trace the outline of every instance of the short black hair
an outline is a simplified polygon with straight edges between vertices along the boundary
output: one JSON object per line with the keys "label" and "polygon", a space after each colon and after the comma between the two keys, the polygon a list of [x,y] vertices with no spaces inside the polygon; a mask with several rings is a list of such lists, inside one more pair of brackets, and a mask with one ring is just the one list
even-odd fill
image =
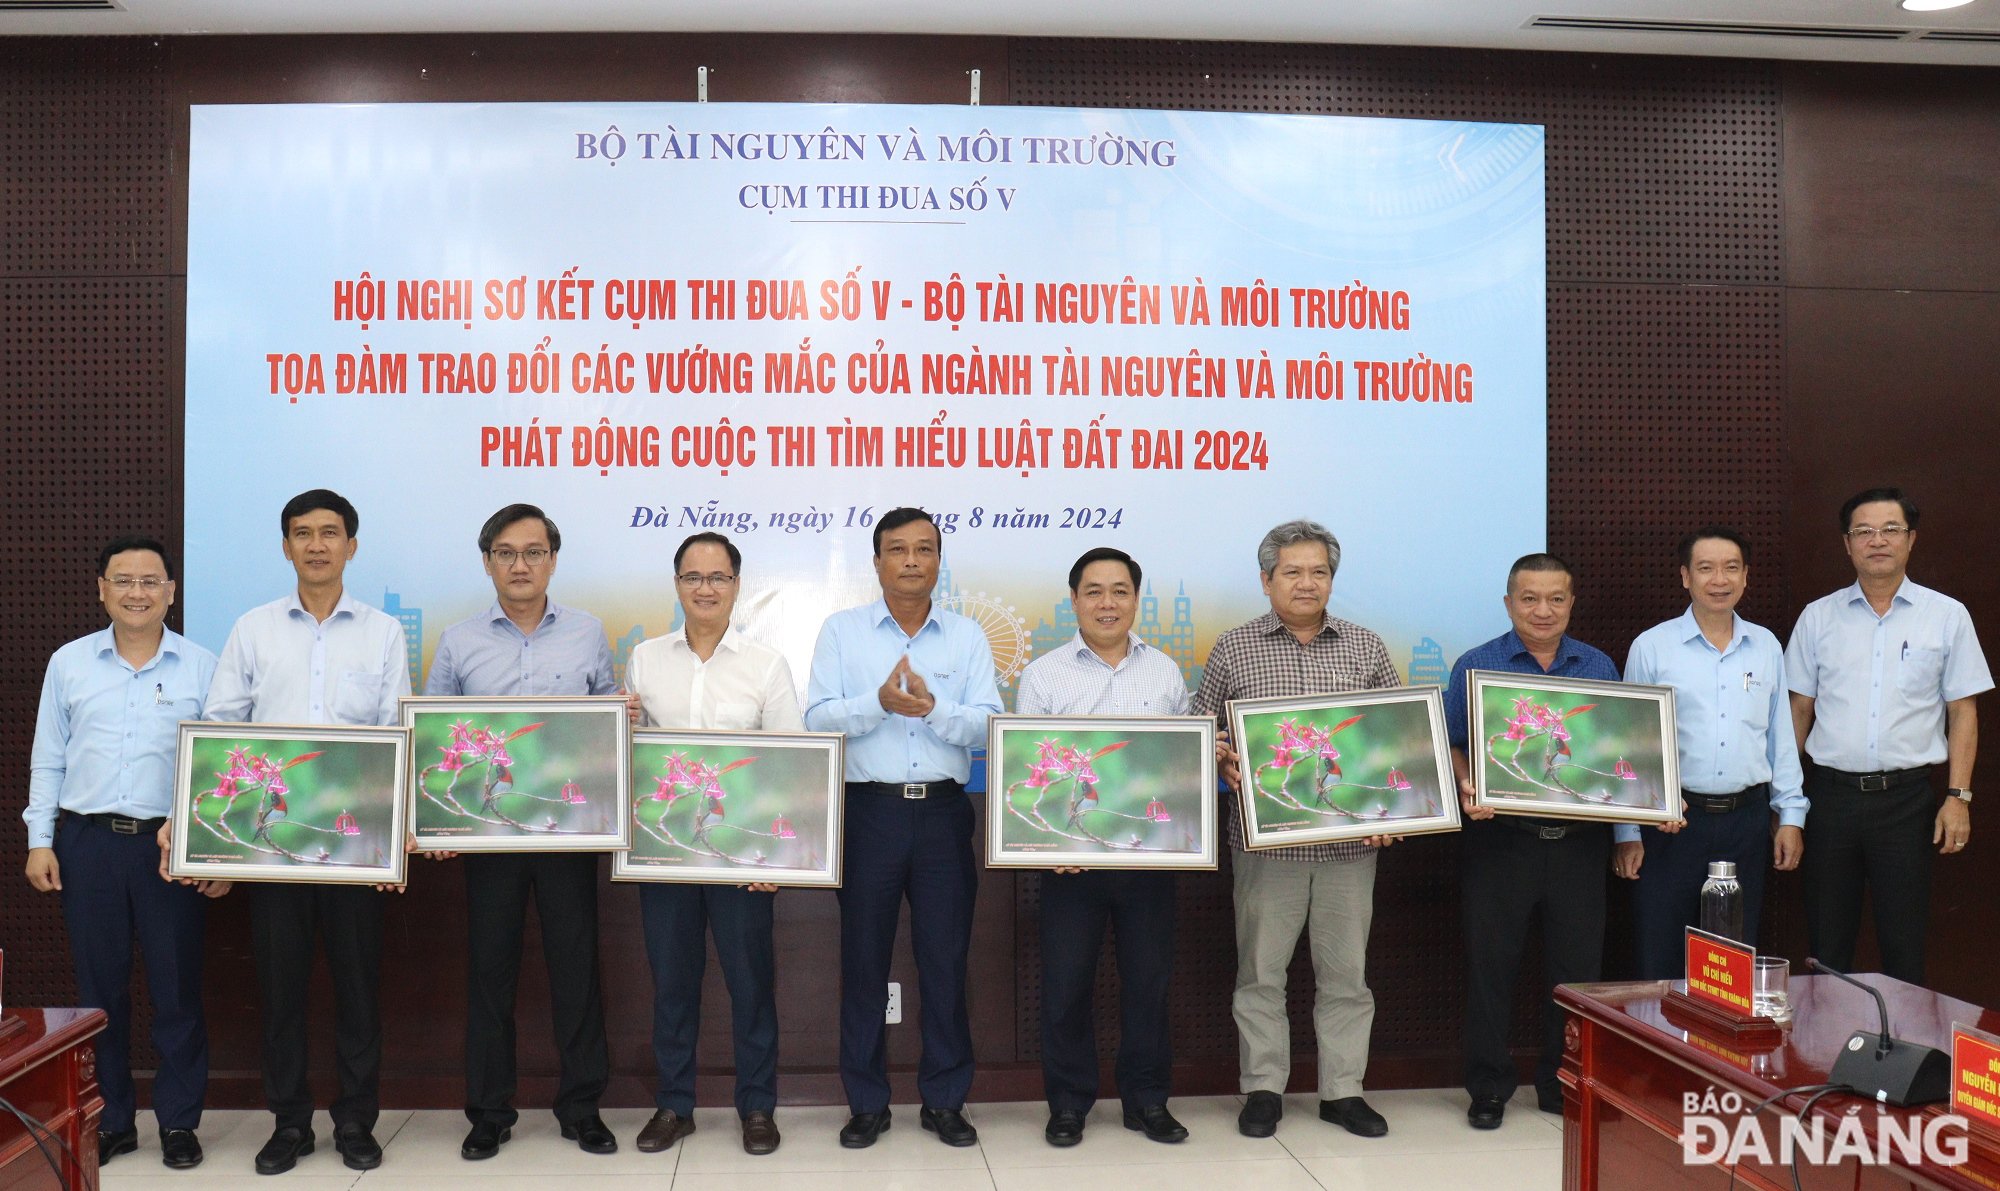
{"label": "short black hair", "polygon": [[561,542],[560,531],[554,522],[536,505],[525,503],[514,503],[500,509],[487,519],[479,532],[478,540],[479,550],[482,555],[489,553],[495,540],[506,527],[520,520],[537,519],[543,522],[551,554],[559,553]]}
{"label": "short black hair", "polygon": [[1114,547],[1099,547],[1088,550],[1078,558],[1069,571],[1068,580],[1069,591],[1073,594],[1078,590],[1083,572],[1090,564],[1102,561],[1122,562],[1127,568],[1135,591],[1139,589],[1142,579],[1141,566],[1127,553]]}
{"label": "short black hair", "polygon": [[115,538],[104,545],[98,554],[97,575],[105,578],[111,559],[119,554],[132,551],[152,551],[162,560],[168,581],[175,581],[177,577],[174,561],[164,545],[158,540],[149,536],[128,535]]}
{"label": "short black hair", "polygon": [[1693,548],[1701,541],[1713,539],[1726,541],[1736,545],[1745,566],[1749,565],[1750,549],[1745,538],[1733,528],[1720,525],[1708,525],[1694,531],[1683,538],[1679,545],[1679,565],[1683,568],[1691,568]]}
{"label": "short black hair", "polygon": [[291,520],[317,510],[331,511],[342,519],[347,536],[351,538],[358,534],[358,513],[350,502],[337,493],[327,489],[314,489],[299,494],[286,503],[281,513],[281,537],[289,537]]}
{"label": "short black hair", "polygon": [[699,544],[712,544],[721,546],[727,552],[733,573],[741,574],[741,556],[739,548],[723,534],[713,531],[702,531],[688,537],[680,544],[673,557],[673,569],[678,575],[684,556],[690,548]]}
{"label": "short black hair", "polygon": [[1853,512],[1864,504],[1894,501],[1902,510],[1904,524],[1911,530],[1916,530],[1919,518],[1919,509],[1899,487],[1879,487],[1865,490],[1849,498],[1841,507],[1839,515],[1840,530],[1844,535],[1850,527]]}
{"label": "short black hair", "polygon": [[1506,588],[1509,593],[1513,593],[1516,577],[1523,572],[1557,572],[1568,576],[1574,585],[1575,577],[1572,567],[1560,557],[1548,552],[1537,552],[1522,556],[1513,563],[1508,572]]}
{"label": "short black hair", "polygon": [[[932,515],[922,509],[913,507],[900,507],[886,513],[877,521],[872,534],[873,554],[879,558],[881,541],[884,534],[889,531],[917,521],[930,522],[937,531],[936,522]],[[941,547],[941,530],[938,534]]]}

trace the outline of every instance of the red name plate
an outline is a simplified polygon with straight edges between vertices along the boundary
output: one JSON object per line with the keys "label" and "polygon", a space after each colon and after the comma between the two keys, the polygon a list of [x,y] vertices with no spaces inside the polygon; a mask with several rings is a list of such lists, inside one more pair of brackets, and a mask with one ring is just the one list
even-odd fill
{"label": "red name plate", "polygon": [[1742,1017],[1753,1017],[1753,976],[1755,965],[1755,950],[1735,941],[1690,927],[1686,931],[1686,988],[1690,996]]}
{"label": "red name plate", "polygon": [[1954,1029],[1951,1052],[1951,1107],[1953,1111],[1996,1132],[2000,1132],[2000,1037],[1959,1024]]}

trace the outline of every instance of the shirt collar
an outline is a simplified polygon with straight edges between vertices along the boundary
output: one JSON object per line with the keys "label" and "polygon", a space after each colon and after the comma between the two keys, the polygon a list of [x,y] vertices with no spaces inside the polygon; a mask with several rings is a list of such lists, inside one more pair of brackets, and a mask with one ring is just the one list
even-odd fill
{"label": "shirt collar", "polygon": [[[552,599],[547,599],[544,616],[537,624],[538,629],[549,624],[559,618],[559,613],[565,610]],[[518,626],[514,626],[497,599],[490,607],[488,615],[490,623],[497,624],[504,623],[515,628],[518,633]]]}
{"label": "shirt collar", "polygon": [[[1705,639],[1705,635],[1696,618],[1692,603],[1676,621],[1679,639],[1684,643],[1691,643],[1698,639]],[[1729,647],[1721,652],[1726,653],[1735,647],[1743,638],[1742,628],[1743,622],[1740,616],[1732,610],[1731,633]]]}
{"label": "shirt collar", "polygon": [[[342,593],[328,619],[329,621],[344,614],[350,617],[356,616],[361,606],[343,586]],[[311,615],[303,606],[295,587],[286,596],[286,607],[288,612],[295,612],[310,619]]]}
{"label": "shirt collar", "polygon": [[[717,645],[718,651],[726,651],[732,654],[740,652],[744,643],[742,633],[732,622],[725,630]],[[670,637],[672,649],[694,657],[692,648],[687,639],[684,624],[682,629]]]}
{"label": "shirt collar", "polygon": [[[98,656],[116,655],[116,641],[114,628],[108,624],[92,636],[94,651]],[[162,639],[154,659],[169,654],[178,656],[181,651],[180,646],[182,638],[172,630],[162,626]],[[153,663],[149,660],[148,665]]]}
{"label": "shirt collar", "polygon": [[[1582,660],[1583,654],[1578,642],[1565,633],[1558,642],[1553,663],[1547,672],[1552,673],[1561,668],[1565,662]],[[1510,627],[1501,639],[1508,652],[1509,660],[1525,657],[1539,667],[1539,663],[1514,629]]]}
{"label": "shirt collar", "polygon": [[[1278,633],[1291,631],[1273,610],[1260,615],[1250,623],[1259,635],[1274,636]],[[1339,636],[1339,621],[1328,612],[1323,614],[1323,625],[1322,632],[1332,633],[1335,637]]]}
{"label": "shirt collar", "polygon": [[[900,632],[901,628],[888,607],[885,599],[879,599],[870,606],[870,623],[878,627],[885,623],[896,628]],[[919,634],[927,627],[935,626],[942,632],[942,625],[938,618],[939,607],[934,597],[930,602],[924,625],[920,626]]]}
{"label": "shirt collar", "polygon": [[[1075,660],[1088,662],[1094,660],[1099,664],[1109,666],[1091,648],[1079,631],[1073,638],[1071,644],[1072,656]],[[1128,653],[1119,665],[1129,662],[1151,647],[1133,631],[1127,630]]]}
{"label": "shirt collar", "polygon": [[[1892,604],[1913,605],[1915,601],[1910,593],[1914,585],[1906,573],[1892,597]],[[1841,603],[1850,604],[1858,601],[1866,603],[1866,597],[1858,579],[1843,591]]]}

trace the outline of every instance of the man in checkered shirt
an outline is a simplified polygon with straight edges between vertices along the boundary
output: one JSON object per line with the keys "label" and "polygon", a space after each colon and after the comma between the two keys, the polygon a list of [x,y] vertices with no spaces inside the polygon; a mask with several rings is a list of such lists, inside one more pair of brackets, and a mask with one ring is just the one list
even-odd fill
{"label": "man in checkered shirt", "polygon": [[[1245,1136],[1272,1137],[1283,1112],[1282,1095],[1290,1074],[1290,1031],[1285,999],[1287,970],[1301,930],[1307,927],[1316,983],[1314,1022],[1319,1054],[1320,1117],[1362,1137],[1383,1136],[1388,1124],[1361,1096],[1375,1006],[1363,972],[1372,912],[1377,849],[1391,839],[1245,851],[1239,816],[1231,812],[1227,830],[1232,851],[1238,971],[1232,1010],[1240,1037],[1240,1087],[1249,1095],[1238,1122]],[[1210,654],[1192,709],[1197,714],[1222,716],[1231,700],[1323,694],[1403,685],[1379,635],[1326,613],[1341,547],[1331,532],[1313,521],[1296,520],[1272,528],[1258,546],[1258,562],[1271,611],[1221,635]],[[1240,766],[1224,766],[1229,781],[1240,781]]]}

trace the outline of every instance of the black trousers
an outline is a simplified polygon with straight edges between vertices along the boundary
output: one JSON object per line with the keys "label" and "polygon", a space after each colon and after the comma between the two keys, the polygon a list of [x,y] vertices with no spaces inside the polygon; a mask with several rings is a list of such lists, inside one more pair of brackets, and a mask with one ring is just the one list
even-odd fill
{"label": "black trousers", "polygon": [[1717,815],[1690,808],[1686,813],[1687,827],[1670,835],[1649,827],[1642,829],[1643,859],[1633,895],[1638,977],[1647,980],[1679,979],[1686,975],[1685,927],[1699,925],[1699,898],[1710,861],[1734,861],[1743,898],[1744,942],[1757,945],[1766,875],[1772,863],[1770,813],[1768,795],[1732,812]]}
{"label": "black trousers", "polygon": [[1806,779],[1810,806],[1801,868],[1805,887],[1809,946],[1813,955],[1841,972],[1852,968],[1865,897],[1872,904],[1883,973],[1904,981],[1923,985],[1936,803],[1927,774],[1919,771],[1880,792],[1864,792],[1838,782],[1826,771],[1815,767]]}
{"label": "black trousers", "polygon": [[1551,997],[1556,984],[1595,981],[1601,974],[1611,835],[1607,825],[1570,823],[1563,839],[1545,840],[1506,821],[1468,821],[1461,835],[1463,922],[1468,971],[1465,1029],[1465,1087],[1471,1095],[1510,1098],[1519,1081],[1508,1045],[1513,989],[1531,922],[1541,921],[1545,965],[1542,1002],[1543,1043],[1534,1078],[1538,1092],[1554,1091],[1562,1053],[1563,1015]]}
{"label": "black trousers", "polygon": [[81,816],[64,815],[53,842],[62,881],[61,900],[76,976],[80,1006],[105,1010],[107,1025],[95,1040],[97,1082],[105,1103],[100,1129],[119,1132],[133,1127],[137,1106],[130,1059],[131,987],[135,935],[153,1008],[151,1037],[160,1058],[151,1096],[160,1129],[199,1128],[208,1078],[209,1050],[201,992],[204,951],[205,898],[190,887],[164,882],[158,875],[159,853],[152,831],[126,836]]}
{"label": "black trousers", "polygon": [[558,1120],[568,1124],[595,1114],[609,1075],[607,1038],[599,977],[597,899],[599,857],[594,853],[490,853],[463,855],[467,895],[468,961],[466,1028],[466,1115],[472,1122],[491,1121],[507,1128],[519,1118],[513,1102],[517,1086],[515,1012],[526,912],[532,895],[539,918],[550,993],[553,1034],[559,1057],[559,1082],[553,1109]]}
{"label": "black trousers", "polygon": [[877,1112],[889,1105],[885,1019],[888,979],[902,901],[910,904],[911,943],[918,972],[921,1041],[918,1087],[924,1106],[961,1109],[971,1084],[974,1060],[966,997],[966,969],[978,875],[972,848],[974,808],[963,792],[936,793],[924,800],[909,800],[849,783],[845,803],[845,869],[840,890],[842,955],[839,1062],[851,1112]]}
{"label": "black trousers", "polygon": [[267,1105],[281,1127],[310,1128],[314,1107],[308,1079],[307,1027],[315,935],[323,935],[334,999],[336,1064],[340,1093],[329,1109],[336,1129],[349,1124],[372,1130],[379,1114],[378,1090],[382,1041],[378,996],[384,894],[364,886],[258,883],[249,890],[253,948],[260,989],[264,1047],[263,1073]]}
{"label": "black trousers", "polygon": [[1041,1027],[1045,1089],[1050,1111],[1072,1110],[1087,1114],[1096,1101],[1099,1081],[1093,993],[1106,924],[1114,925],[1122,1015],[1115,1077],[1123,1107],[1134,1110],[1164,1103],[1170,1096],[1171,1066],[1168,996],[1175,942],[1175,885],[1172,873],[1099,870],[1075,874],[1045,873],[1040,888],[1043,973]]}
{"label": "black trousers", "polygon": [[775,1110],[779,1032],[775,1003],[774,917],[775,895],[729,885],[652,883],[641,885],[640,896],[646,950],[653,977],[653,1046],[659,1080],[655,1106],[686,1117],[694,1112],[702,984],[708,953],[707,933],[713,933],[717,957],[731,1001],[735,1081],[734,1103],[740,1116]]}

